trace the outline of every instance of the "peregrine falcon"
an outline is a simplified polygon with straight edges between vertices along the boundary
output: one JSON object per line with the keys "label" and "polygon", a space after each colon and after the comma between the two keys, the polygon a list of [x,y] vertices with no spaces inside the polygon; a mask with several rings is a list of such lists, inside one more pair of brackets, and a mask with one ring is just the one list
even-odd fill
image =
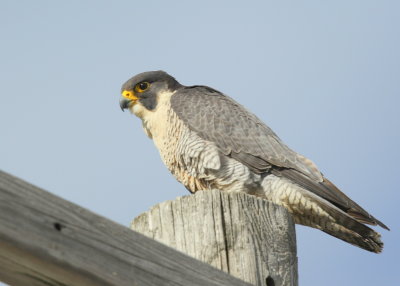
{"label": "peregrine falcon", "polygon": [[141,119],[144,131],[154,141],[163,161],[171,173],[192,193],[201,190],[217,189],[228,192],[243,192],[261,197],[286,208],[292,215],[296,223],[319,229],[329,234],[366,250],[377,253],[382,251],[383,245],[379,234],[364,224],[377,225],[389,230],[385,225],[366,211],[342,192],[320,172],[312,161],[290,149],[274,132],[257,117],[231,98],[212,88],[200,85],[184,86],[164,71],[151,71],[138,74],[123,84],[121,92],[120,106],[122,110],[128,109]]}

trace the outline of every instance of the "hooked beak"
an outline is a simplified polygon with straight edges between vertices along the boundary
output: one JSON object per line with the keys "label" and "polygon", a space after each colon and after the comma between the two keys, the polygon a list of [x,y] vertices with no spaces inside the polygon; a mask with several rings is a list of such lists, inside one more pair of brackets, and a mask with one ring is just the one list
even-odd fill
{"label": "hooked beak", "polygon": [[119,102],[120,104],[121,110],[124,111],[126,109],[128,109],[132,101],[132,100],[122,97],[121,97]]}
{"label": "hooked beak", "polygon": [[127,109],[138,100],[138,98],[133,91],[129,91],[125,90],[122,93],[122,95],[119,102],[120,102],[120,106],[122,111],[123,111],[126,109]]}

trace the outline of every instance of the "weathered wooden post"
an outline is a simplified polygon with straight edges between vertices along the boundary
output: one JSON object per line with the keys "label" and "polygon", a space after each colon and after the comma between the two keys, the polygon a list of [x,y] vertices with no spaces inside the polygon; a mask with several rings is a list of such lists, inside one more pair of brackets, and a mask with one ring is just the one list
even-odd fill
{"label": "weathered wooden post", "polygon": [[240,193],[224,193],[217,190],[198,192],[194,195],[177,198],[176,200],[160,203],[147,212],[142,214],[133,220],[131,228],[143,234],[235,276],[254,285],[275,286],[298,285],[296,242],[294,224],[288,212],[283,208],[260,198]]}
{"label": "weathered wooden post", "polygon": [[135,286],[183,286],[250,286],[249,284],[147,237],[49,193],[22,180],[0,171],[0,280],[14,286]]}

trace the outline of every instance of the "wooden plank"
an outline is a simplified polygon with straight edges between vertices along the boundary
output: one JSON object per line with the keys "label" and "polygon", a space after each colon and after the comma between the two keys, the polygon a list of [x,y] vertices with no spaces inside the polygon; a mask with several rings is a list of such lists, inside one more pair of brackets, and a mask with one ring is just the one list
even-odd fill
{"label": "wooden plank", "polygon": [[64,285],[116,285],[120,286],[129,285],[186,285],[202,286],[207,285],[249,285],[227,274],[120,225],[31,185],[19,179],[0,171],[0,280],[11,285],[31,285],[35,286]]}
{"label": "wooden plank", "polygon": [[161,203],[134,219],[131,228],[215,267],[254,285],[267,286],[273,285],[290,286],[298,285],[296,242],[294,222],[286,209],[260,198],[242,193],[227,193],[214,190],[210,191],[197,192],[196,194]]}

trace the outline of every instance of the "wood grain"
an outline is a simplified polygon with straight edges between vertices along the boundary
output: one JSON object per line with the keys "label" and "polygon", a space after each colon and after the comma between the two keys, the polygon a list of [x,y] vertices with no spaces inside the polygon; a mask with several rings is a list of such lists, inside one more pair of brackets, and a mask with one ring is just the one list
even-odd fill
{"label": "wood grain", "polygon": [[292,218],[284,208],[262,199],[241,193],[225,193],[217,190],[197,192],[193,195],[178,198],[174,200],[161,203],[134,219],[130,228],[218,268],[254,285],[267,286],[276,285],[298,285],[296,246],[295,228]]}
{"label": "wood grain", "polygon": [[193,285],[197,286],[212,285],[249,285],[225,273],[144,236],[29,184],[19,179],[0,171],[0,280],[11,285],[31,286],[68,285],[90,286],[95,285],[116,285],[120,286],[131,285]]}

